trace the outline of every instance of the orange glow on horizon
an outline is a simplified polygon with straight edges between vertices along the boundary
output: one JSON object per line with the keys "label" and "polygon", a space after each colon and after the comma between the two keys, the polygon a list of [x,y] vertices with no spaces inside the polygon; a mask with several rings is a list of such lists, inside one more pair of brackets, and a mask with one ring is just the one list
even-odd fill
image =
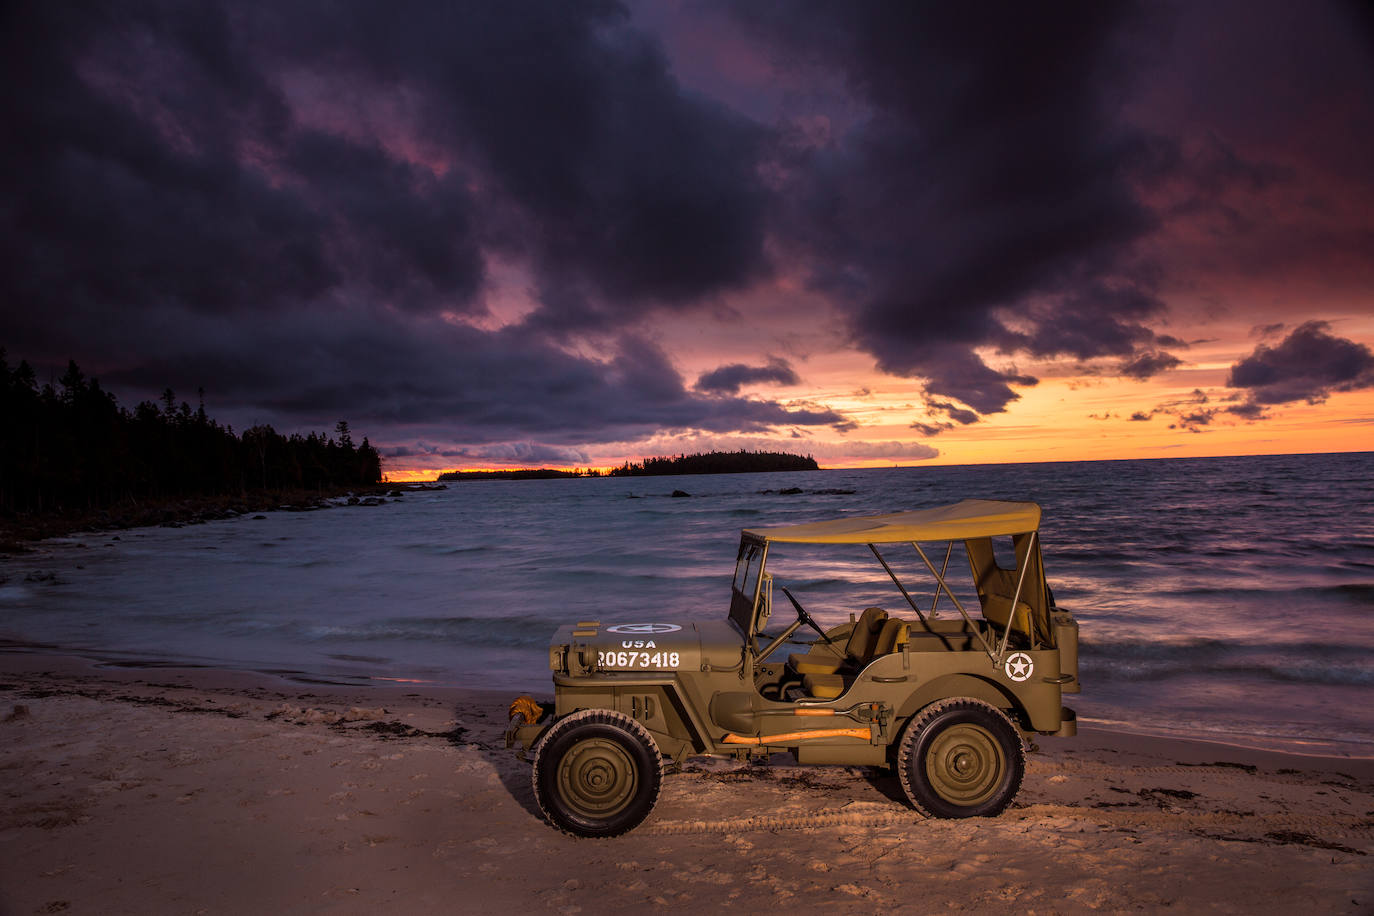
{"label": "orange glow on horizon", "polygon": [[[1269,407],[1265,419],[1249,421],[1225,410],[1236,403],[1225,387],[1225,368],[1206,366],[1178,370],[1146,382],[1088,377],[1046,377],[1036,386],[1019,389],[1020,398],[1003,413],[984,415],[977,424],[957,425],[935,436],[923,436],[910,425],[930,419],[913,396],[911,381],[871,376],[862,396],[817,390],[809,399],[837,405],[844,414],[860,418],[860,427],[844,434],[823,430],[807,438],[696,435],[607,444],[602,452],[589,446],[589,462],[580,469],[606,472],[625,463],[653,456],[745,448],[814,454],[822,469],[966,465],[1374,451],[1374,391],[1336,393],[1320,404],[1296,403]],[[383,465],[388,480],[395,482],[432,481],[447,470],[518,470],[532,465],[431,468]],[[864,455],[864,446],[873,442],[934,447],[940,454],[926,459],[899,454],[888,457]],[[1208,422],[1188,426],[1181,417],[1209,410]],[[573,466],[535,465],[568,472]],[[787,392],[805,399],[802,391]]]}

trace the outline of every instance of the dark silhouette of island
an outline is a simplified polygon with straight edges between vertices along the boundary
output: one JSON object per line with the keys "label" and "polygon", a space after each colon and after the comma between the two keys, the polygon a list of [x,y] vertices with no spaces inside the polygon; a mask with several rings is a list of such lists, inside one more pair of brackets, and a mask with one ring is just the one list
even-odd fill
{"label": "dark silhouette of island", "polygon": [[777,452],[741,450],[737,452],[712,452],[678,456],[649,458],[637,463],[627,463],[610,471],[609,476],[655,476],[820,470],[813,457]]}
{"label": "dark silhouette of island", "polygon": [[60,516],[84,515],[91,524],[121,525],[117,513],[194,498],[251,498],[252,505],[271,504],[278,494],[332,495],[382,482],[380,457],[366,437],[356,446],[347,422],[339,421],[333,437],[318,433],[283,435],[267,425],[256,425],[239,434],[208,417],[202,400],[197,410],[165,389],[160,404],[145,400],[132,410],[120,407],[115,396],[71,362],[57,385],[38,385],[33,368],[24,360],[12,369],[0,347],[0,521],[13,523]]}
{"label": "dark silhouette of island", "polygon": [[[786,453],[742,450],[737,452],[712,452],[672,457],[652,457],[636,463],[629,462],[605,472],[607,476],[657,476],[819,470],[813,457]],[[496,479],[547,479],[603,476],[601,471],[594,469],[565,470],[546,468],[516,469],[444,472],[437,477],[441,481]]]}

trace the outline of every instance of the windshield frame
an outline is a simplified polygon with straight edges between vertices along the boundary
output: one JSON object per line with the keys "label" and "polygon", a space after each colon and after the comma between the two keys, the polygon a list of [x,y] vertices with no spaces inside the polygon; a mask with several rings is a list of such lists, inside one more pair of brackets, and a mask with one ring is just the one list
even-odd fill
{"label": "windshield frame", "polygon": [[747,533],[741,537],[731,591],[730,620],[745,637],[752,641],[762,620],[767,620],[767,608],[761,608],[760,596],[766,593],[764,586],[767,578],[766,567],[769,542]]}

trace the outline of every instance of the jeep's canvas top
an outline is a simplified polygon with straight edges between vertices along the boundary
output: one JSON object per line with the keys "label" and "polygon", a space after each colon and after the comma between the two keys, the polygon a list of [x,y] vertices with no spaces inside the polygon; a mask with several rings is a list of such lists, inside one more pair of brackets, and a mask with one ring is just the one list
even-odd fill
{"label": "jeep's canvas top", "polygon": [[947,541],[1025,533],[1038,530],[1041,511],[1036,503],[973,499],[967,499],[949,506],[872,516],[855,517],[791,526],[745,530],[743,535],[766,541],[825,544],[875,544],[926,541]]}

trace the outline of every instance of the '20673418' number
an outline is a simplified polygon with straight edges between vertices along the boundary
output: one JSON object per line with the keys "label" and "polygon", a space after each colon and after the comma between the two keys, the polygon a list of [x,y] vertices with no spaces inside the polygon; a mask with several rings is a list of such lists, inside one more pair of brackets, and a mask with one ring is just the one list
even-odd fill
{"label": "'20673418' number", "polygon": [[681,662],[679,652],[645,651],[598,651],[597,662],[598,667],[607,668],[677,668]]}

